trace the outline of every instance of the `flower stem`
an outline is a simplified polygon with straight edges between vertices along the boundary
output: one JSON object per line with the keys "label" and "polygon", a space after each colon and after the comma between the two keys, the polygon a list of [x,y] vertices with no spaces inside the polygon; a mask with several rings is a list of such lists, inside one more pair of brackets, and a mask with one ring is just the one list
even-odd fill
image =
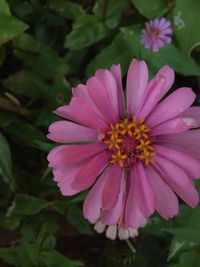
{"label": "flower stem", "polygon": [[128,246],[133,254],[137,253],[136,252],[136,250],[132,243],[131,244],[130,240],[127,239],[126,241]]}

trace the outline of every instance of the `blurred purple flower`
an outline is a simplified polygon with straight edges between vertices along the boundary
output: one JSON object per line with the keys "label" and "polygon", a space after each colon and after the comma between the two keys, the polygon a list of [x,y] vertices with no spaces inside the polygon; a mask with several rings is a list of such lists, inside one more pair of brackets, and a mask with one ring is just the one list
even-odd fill
{"label": "blurred purple flower", "polygon": [[141,38],[141,42],[144,46],[146,48],[150,48],[154,51],[152,52],[156,52],[167,43],[171,43],[172,30],[170,21],[164,18],[160,18],[162,19],[155,19],[145,23],[146,28],[142,30]]}

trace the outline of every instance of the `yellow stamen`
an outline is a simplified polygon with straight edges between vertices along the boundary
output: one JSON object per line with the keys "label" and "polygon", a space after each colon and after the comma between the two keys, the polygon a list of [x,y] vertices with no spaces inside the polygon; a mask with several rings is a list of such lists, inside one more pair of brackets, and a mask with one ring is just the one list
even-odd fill
{"label": "yellow stamen", "polygon": [[[121,168],[125,168],[134,162],[138,158],[144,161],[145,165],[155,162],[153,158],[156,154],[148,133],[150,130],[150,128],[146,126],[143,119],[138,120],[134,116],[131,121],[127,118],[120,122],[114,125],[112,123],[110,126],[110,130],[105,133],[100,133],[99,135],[102,140],[107,146],[111,152],[111,156],[110,163],[118,163]],[[130,146],[128,145],[130,141]]]}

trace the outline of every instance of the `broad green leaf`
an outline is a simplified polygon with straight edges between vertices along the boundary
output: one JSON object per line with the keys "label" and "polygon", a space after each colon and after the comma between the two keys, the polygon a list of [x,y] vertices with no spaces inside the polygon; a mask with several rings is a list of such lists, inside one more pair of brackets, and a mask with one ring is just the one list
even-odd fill
{"label": "broad green leaf", "polygon": [[92,15],[84,15],[86,16],[81,16],[78,20],[77,19],[73,25],[73,29],[71,33],[70,34],[66,36],[65,43],[65,47],[72,49],[78,50],[91,45],[101,40],[106,36],[107,32],[107,30],[104,24],[98,20],[99,19]]}
{"label": "broad green leaf", "polygon": [[137,53],[138,48],[138,44],[134,43],[133,38],[135,33],[133,29],[127,28],[122,28],[121,32],[116,36],[111,44],[107,47],[102,50],[90,63],[87,69],[87,75],[89,76],[93,74],[97,69],[102,68],[110,68],[112,64],[121,64],[122,68],[122,72],[123,74],[126,72],[131,60]]}
{"label": "broad green leaf", "polygon": [[82,263],[78,261],[74,260],[72,260],[64,256],[58,252],[54,250],[50,251],[43,251],[41,254],[41,258],[42,256],[44,263],[45,261],[46,266],[51,267],[56,267],[60,266],[65,267],[77,267],[82,266]]}
{"label": "broad green leaf", "polygon": [[174,259],[182,253],[187,250],[191,250],[193,248],[199,246],[196,243],[192,242],[189,240],[183,239],[179,237],[177,237],[175,236],[172,240],[171,242],[170,251],[168,258],[168,262],[169,261],[172,259]]}
{"label": "broad green leaf", "polygon": [[26,220],[24,223],[23,221],[20,227],[20,233],[23,239],[24,240],[28,242],[35,242],[36,236],[36,231],[34,225],[33,227],[33,222],[32,220],[30,224],[29,220],[26,224]]}
{"label": "broad green leaf", "polygon": [[73,73],[78,71],[81,66],[81,64],[86,54],[87,50],[87,48],[83,48],[85,49],[77,50],[69,50],[65,57],[65,60],[70,67],[70,73]]}
{"label": "broad green leaf", "polygon": [[31,3],[27,1],[19,1],[15,0],[11,2],[10,5],[12,5],[12,10],[14,10],[15,14],[20,18],[24,18],[26,16],[31,15],[29,14],[33,13],[33,7]]}
{"label": "broad green leaf", "polygon": [[70,1],[60,0],[49,0],[49,1],[48,5],[50,9],[51,9],[61,16],[70,19],[75,20],[79,18],[81,16],[85,14],[85,13],[81,6],[76,3]]}
{"label": "broad green leaf", "polygon": [[34,53],[38,52],[41,48],[41,44],[40,43],[37,39],[30,35],[26,33],[23,33],[14,39],[13,40],[13,46],[26,51]]}
{"label": "broad green leaf", "polygon": [[1,110],[0,111],[0,127],[4,128],[5,127],[6,127],[16,121],[16,115],[13,113],[9,111]]}
{"label": "broad green leaf", "polygon": [[19,250],[19,254],[20,266],[27,267],[36,267],[40,266],[40,249],[37,245],[28,243],[24,240],[22,240],[20,246]]}
{"label": "broad green leaf", "polygon": [[3,14],[11,15],[9,6],[7,1],[5,0],[0,0],[0,13],[5,13]]}
{"label": "broad green leaf", "polygon": [[19,247],[17,246],[13,247],[10,247],[0,248],[0,259],[1,259],[5,262],[9,264],[11,264],[15,266],[20,266],[19,253],[18,255],[19,251]]}
{"label": "broad green leaf", "polygon": [[43,141],[37,140],[35,140],[34,143],[35,147],[41,150],[41,151],[48,152],[54,148],[55,146],[55,144],[53,143]]}
{"label": "broad green leaf", "polygon": [[200,230],[200,206],[196,207],[198,208],[192,209],[192,208],[185,205],[181,205],[179,211],[179,215],[175,218],[176,224],[180,226],[180,227],[189,228],[199,228]]}
{"label": "broad green leaf", "polygon": [[131,0],[131,1],[135,6],[138,9],[139,13],[149,19],[160,17],[165,14],[168,10],[167,1],[161,0]]}
{"label": "broad green leaf", "polygon": [[174,30],[175,34],[180,46],[182,49],[186,54],[190,54],[193,48],[199,45],[200,43],[200,27],[197,25],[200,25],[200,18],[199,14],[200,6],[200,1],[198,0],[176,0],[175,3],[175,7],[173,11],[173,16]]}
{"label": "broad green leaf", "polygon": [[48,202],[46,200],[38,198],[28,195],[18,194],[13,201],[13,202],[8,211],[7,214],[8,217],[15,215],[32,215],[36,214],[40,211],[48,206]]}
{"label": "broad green leaf", "polygon": [[21,221],[21,217],[20,216],[16,216],[8,217],[4,214],[2,213],[0,213],[0,227],[5,229],[14,230],[19,227]]}
{"label": "broad green leaf", "polygon": [[44,134],[38,129],[33,125],[22,120],[19,120],[19,118],[16,122],[11,124],[5,128],[4,129],[5,131],[9,133],[16,142],[20,142],[21,144],[30,146],[37,147],[35,143],[35,141],[40,140],[44,140]]}
{"label": "broad green leaf", "polygon": [[28,28],[28,26],[16,18],[12,16],[5,14],[1,13],[3,14],[0,14],[0,26],[1,24],[0,31],[0,45],[5,43],[9,41],[23,32]]}
{"label": "broad green leaf", "polygon": [[90,225],[84,218],[81,209],[77,206],[79,205],[72,205],[68,208],[67,212],[67,216],[69,223],[75,227],[79,232],[79,233],[86,234],[91,234],[91,230]]}
{"label": "broad green leaf", "polygon": [[42,49],[40,52],[38,58],[37,56],[34,62],[33,61],[32,67],[33,71],[47,78],[53,79],[56,75],[66,75],[69,71],[69,67],[65,61],[60,57],[58,55],[54,50],[50,49]]}
{"label": "broad green leaf", "polygon": [[98,0],[95,5],[94,10],[95,15],[101,20],[104,21],[108,28],[114,28],[119,24],[123,10],[128,5],[128,1],[126,0],[117,0],[119,1],[112,0],[108,0],[106,1],[102,0]]}
{"label": "broad green leaf", "polygon": [[69,72],[70,68],[68,64],[53,50],[47,47],[39,49],[38,54],[34,53],[32,54],[26,51],[22,51],[17,49],[15,51],[15,55],[19,58],[24,61],[25,64],[31,68],[33,72],[42,76],[45,78],[49,79],[53,79],[58,75],[65,75]]}
{"label": "broad green leaf", "polygon": [[158,68],[162,67],[163,65],[168,64],[177,72],[186,76],[195,75],[199,76],[200,74],[200,66],[191,58],[182,53],[179,49],[172,44],[168,45],[167,45],[161,49],[158,53],[154,54],[152,58],[151,59],[151,64]]}
{"label": "broad green leaf", "polygon": [[56,244],[56,239],[53,235],[49,234],[50,235],[47,235],[43,241],[43,242],[42,246],[44,250],[53,250],[55,248]]}
{"label": "broad green leaf", "polygon": [[[4,80],[3,81],[3,85],[7,88],[12,92],[16,94],[23,95],[31,97],[40,97],[44,96],[48,93],[49,89],[44,83],[44,80],[38,75],[31,71],[27,70],[23,70],[18,72]],[[39,86],[43,84],[45,86]]]}
{"label": "broad green leaf", "polygon": [[182,239],[185,240],[193,242],[197,242],[195,243],[200,244],[200,228],[194,227],[195,228],[184,227],[181,227],[177,228],[165,229],[165,231],[166,231],[173,234],[177,237]]}
{"label": "broad green leaf", "polygon": [[184,254],[181,254],[179,261],[179,263],[174,265],[170,265],[169,267],[199,267],[200,265],[200,260],[199,249],[194,249],[189,251],[182,253]]}
{"label": "broad green leaf", "polygon": [[8,144],[4,136],[0,133],[0,155],[2,155],[0,158],[0,178],[3,179],[4,182],[9,184],[9,187],[12,189],[10,190],[14,190],[15,186],[15,183],[14,178],[12,172],[12,171],[11,152]]}

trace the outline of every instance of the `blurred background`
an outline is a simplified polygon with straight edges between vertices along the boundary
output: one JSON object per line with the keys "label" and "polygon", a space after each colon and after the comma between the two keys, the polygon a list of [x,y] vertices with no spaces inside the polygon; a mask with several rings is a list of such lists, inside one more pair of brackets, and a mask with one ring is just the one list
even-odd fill
{"label": "blurred background", "polygon": [[[99,68],[108,68],[114,63],[121,63],[124,80],[127,69],[132,58],[147,60],[151,78],[161,66],[168,64],[176,70],[176,79],[172,90],[182,86],[192,87],[197,96],[196,105],[200,104],[199,96],[200,54],[200,0],[80,0],[76,1],[56,0],[0,0],[0,266],[41,267],[77,267],[81,266],[112,267],[200,267],[200,206],[194,210],[181,204],[179,216],[169,221],[165,221],[156,214],[148,222],[145,228],[141,229],[138,237],[131,240],[137,252],[133,254],[125,241],[111,241],[93,231],[93,227],[82,217],[82,205],[86,192],[70,198],[62,197],[54,181],[46,159],[48,151],[56,145],[46,139],[49,123],[59,119],[52,111],[70,101],[72,87],[83,82]],[[173,32],[172,43],[166,45],[156,53],[149,49],[144,48],[140,41],[141,31],[148,20],[164,17],[171,21]]]}

